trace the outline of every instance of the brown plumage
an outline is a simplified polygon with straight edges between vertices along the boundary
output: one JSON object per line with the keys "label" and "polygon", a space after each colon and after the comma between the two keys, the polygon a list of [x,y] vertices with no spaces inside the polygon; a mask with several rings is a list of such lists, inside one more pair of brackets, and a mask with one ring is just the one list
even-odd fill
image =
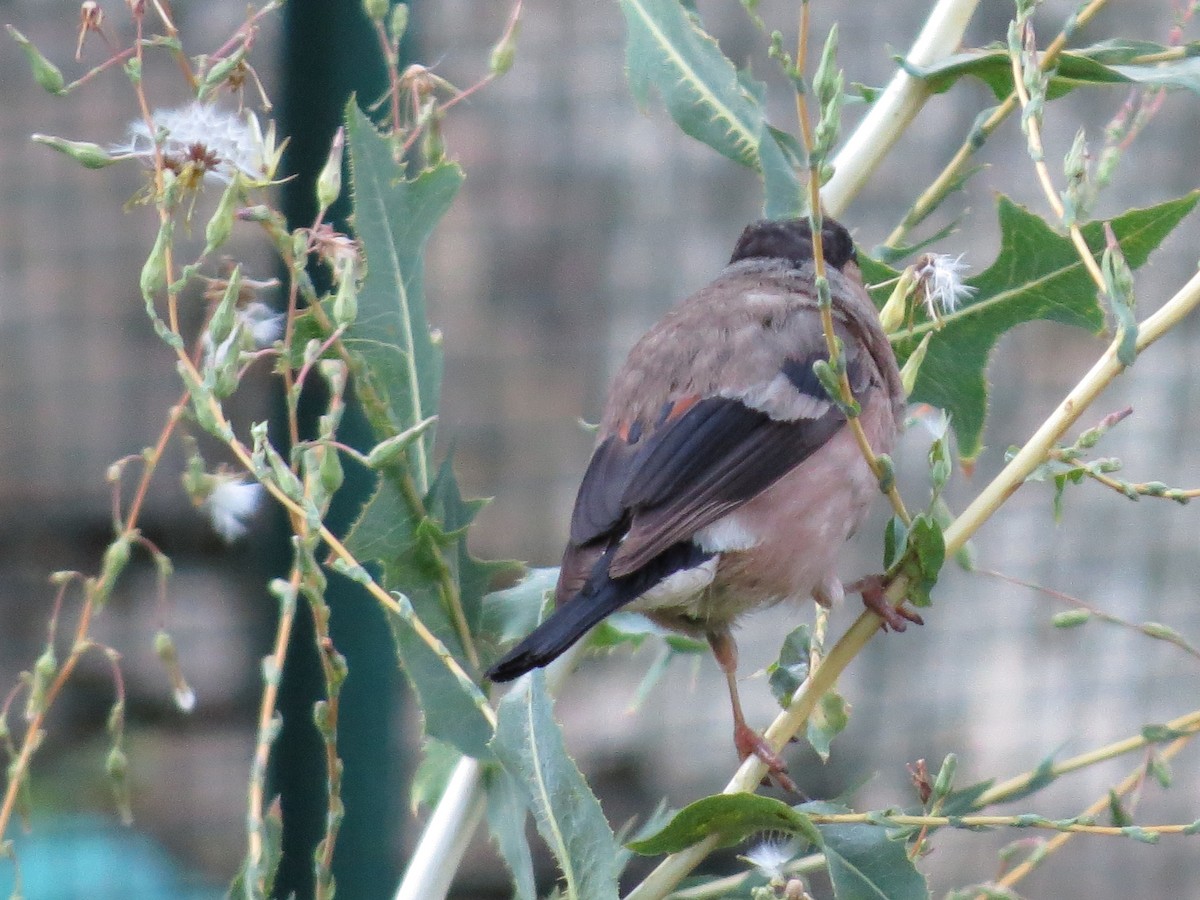
{"label": "brown plumage", "polygon": [[[488,671],[491,679],[503,682],[551,661],[609,613],[623,607],[643,612],[670,629],[707,636],[729,681],[739,753],[759,753],[786,785],[782,763],[743,722],[734,679],[736,652],[729,629],[742,612],[788,599],[813,597],[826,605],[843,594],[835,569],[840,548],[861,522],[878,488],[840,409],[830,400],[811,367],[828,356],[814,288],[813,249],[807,220],[754,223],[745,230],[729,264],[713,282],[675,307],[636,344],[614,381],[599,430],[598,442],[578,492],[556,592],[556,612]],[[859,276],[853,243],[843,227],[826,218],[822,233],[835,329],[843,344],[850,386],[862,409],[860,421],[875,453],[889,453],[902,421],[905,400],[896,361]],[[873,594],[868,600],[897,629],[913,615],[894,611]]]}

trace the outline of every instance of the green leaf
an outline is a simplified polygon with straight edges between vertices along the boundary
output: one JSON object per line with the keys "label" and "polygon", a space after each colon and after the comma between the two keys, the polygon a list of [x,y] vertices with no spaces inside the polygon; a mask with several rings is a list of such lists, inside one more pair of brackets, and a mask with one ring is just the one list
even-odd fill
{"label": "green leaf", "polygon": [[462,756],[458,749],[450,745],[434,739],[427,739],[422,748],[422,757],[412,778],[409,801],[410,810],[414,815],[424,807],[432,808],[437,804],[443,793],[451,775]]}
{"label": "green leaf", "polygon": [[811,652],[811,635],[809,625],[801,624],[791,631],[785,639],[777,660],[768,666],[768,682],[772,692],[781,707],[786,708],[808,674]]}
{"label": "green leaf", "polygon": [[[482,618],[482,598],[495,578],[514,564],[479,562],[466,551],[465,532],[484,501],[463,501],[448,459],[434,476],[428,451],[433,442],[432,428],[426,428],[404,448],[399,458],[383,464],[379,486],[345,541],[360,562],[378,561],[386,589],[403,594],[411,608],[411,616],[388,613],[401,664],[422,705],[427,733],[472,756],[487,757],[491,730],[483,714],[478,686],[464,680],[413,626],[417,619],[447,648],[462,670],[470,672],[461,632],[477,633]],[[411,430],[436,415],[442,371],[442,351],[428,324],[423,293],[423,252],[429,236],[457,193],[463,177],[456,164],[442,162],[406,179],[392,157],[392,145],[352,102],[347,109],[347,141],[352,179],[353,219],[366,261],[366,274],[357,295],[358,315],[342,338],[351,355],[356,387],[373,430],[382,441]]]}
{"label": "green leaf", "polygon": [[[1183,89],[1200,92],[1200,56],[1187,56],[1174,60],[1141,64],[1134,62],[1140,57],[1161,53],[1169,49],[1161,45],[1135,41],[1107,41],[1090,48],[1062,53],[1056,63],[1047,88],[1047,99],[1056,99],[1076,88],[1089,85],[1122,84],[1136,83],[1148,86]],[[934,93],[946,92],[960,77],[971,76],[983,81],[999,101],[1005,99],[1013,90],[1011,61],[1007,50],[993,48],[972,50],[947,57],[930,66],[916,66],[898,58],[902,67],[912,75],[925,81]]]}
{"label": "green leaf", "polygon": [[994,780],[985,780],[953,791],[946,797],[941,806],[941,813],[948,816],[963,815],[980,808],[978,801],[994,784]]}
{"label": "green leaf", "polygon": [[[381,439],[397,434],[436,414],[442,374],[442,351],[428,327],[423,290],[423,251],[430,235],[456,195],[464,176],[457,165],[446,161],[424,170],[412,179],[399,177],[390,143],[351,100],[346,109],[347,137],[351,175],[354,226],[366,257],[367,273],[358,294],[358,316],[345,333],[344,342],[362,361],[355,374],[371,396],[364,396],[364,406],[373,427]],[[415,483],[424,491],[429,485],[427,457],[434,438],[431,429],[418,441],[410,463]]]}
{"label": "green leaf", "polygon": [[512,587],[489,594],[483,598],[480,632],[488,637],[497,645],[508,644],[529,634],[539,623],[549,595],[555,588],[559,571],[557,567],[529,568],[522,579]]}
{"label": "green leaf", "polygon": [[806,734],[809,743],[824,762],[828,762],[832,740],[845,729],[848,723],[850,708],[842,696],[832,689],[823,695],[809,717]]}
{"label": "green leaf", "polygon": [[557,860],[566,882],[566,896],[572,900],[613,900],[617,895],[617,867],[613,835],[592,792],[565,749],[561,733],[551,714],[551,702],[546,689],[544,672],[537,671],[519,680],[499,704],[497,731],[491,748],[519,786],[534,812],[537,827]]}
{"label": "green leaf", "polygon": [[529,808],[516,780],[507,770],[499,766],[490,766],[484,774],[487,800],[487,820],[490,833],[512,877],[514,900],[536,900],[537,895],[531,848],[525,834],[525,826]]}
{"label": "green leaf", "polygon": [[456,537],[447,545],[450,549],[443,556],[459,589],[459,598],[467,623],[472,634],[478,633],[481,623],[483,598],[494,582],[503,579],[510,580],[521,572],[523,568],[520,563],[509,560],[479,560],[469,553],[465,539],[466,531],[478,513],[489,501],[478,499],[463,500],[452,467],[452,456],[448,454],[424,502],[426,511],[439,525],[442,531]]}
{"label": "green leaf", "polygon": [[[865,825],[819,825],[826,861],[836,900],[929,900],[929,891],[925,879],[908,858],[906,844],[888,839],[886,828]],[[799,809],[809,814],[832,815],[850,813],[849,808],[826,802],[811,802],[800,805]]]}
{"label": "green leaf", "polygon": [[[482,598],[493,576],[509,567],[508,563],[483,563],[468,555],[463,533],[482,504],[461,500],[448,458],[421,504],[434,518],[415,519],[411,506],[397,480],[386,476],[345,542],[358,559],[377,561],[382,567],[381,582],[390,591],[403,593],[411,605],[413,614],[444,644],[464,671],[471,671],[459,632],[441,589],[442,567],[448,567],[469,631],[477,633],[481,618]],[[414,629],[410,621],[389,611],[387,616],[397,648],[398,661],[421,703],[427,734],[451,744],[466,755],[487,758],[491,730],[479,707],[480,697],[476,686],[464,683]]]}
{"label": "green leaf", "polygon": [[[396,644],[398,658],[404,673],[417,696],[423,715],[425,732],[430,736],[450,744],[466,755],[485,759],[490,758],[488,743],[492,736],[491,727],[482,710],[487,702],[476,685],[457,676],[448,666],[445,660],[415,631],[409,618],[386,608],[385,613]],[[437,601],[427,598],[422,604],[428,614],[420,618],[448,650],[458,642],[444,615],[435,615]],[[459,654],[455,653],[461,667],[466,671]]]}
{"label": "green leaf", "polygon": [[762,173],[766,191],[765,215],[772,218],[798,215],[802,210],[800,183],[790,159],[788,147],[770,129],[765,118],[762,87],[740,74],[712,37],[678,0],[619,0],[627,25],[627,68],[631,92],[641,108],[647,107],[651,90],[656,90],[676,124],[685,132],[730,159]]}
{"label": "green leaf", "polygon": [[801,835],[811,843],[820,845],[820,836],[807,816],[782,801],[749,793],[715,795],[693,802],[676,814],[664,828],[653,835],[625,845],[631,850],[644,856],[678,852],[712,835],[717,837],[719,847],[732,846],[761,831],[770,831]]}
{"label": "green leaf", "polygon": [[[471,670],[459,632],[441,589],[442,567],[446,566],[470,633],[477,635],[481,626],[483,598],[492,580],[513,568],[509,562],[481,562],[468,554],[464,533],[481,506],[481,501],[462,501],[448,457],[421,504],[431,517],[415,521],[409,502],[395,480],[385,477],[345,543],[360,560],[376,560],[382,565],[382,584],[389,590],[402,592],[411,603],[413,613],[448,649],[465,672]],[[487,758],[491,730],[479,709],[479,695],[474,686],[465,684],[430,647],[404,617],[388,614],[402,669],[420,700],[427,734],[448,742],[467,755]]]}
{"label": "green leaf", "polygon": [[[970,282],[979,292],[953,312],[942,314],[940,328],[919,311],[913,328],[890,336],[901,365],[927,332],[934,332],[911,397],[913,402],[925,402],[949,412],[961,458],[974,459],[982,449],[982,437],[988,399],[986,372],[989,357],[1000,336],[1023,322],[1049,320],[1098,332],[1105,322],[1095,288],[1069,238],[1053,230],[1045,221],[1002,196],[998,203],[1002,247],[993,265]],[[1110,221],[1129,266],[1135,269],[1144,264],[1153,250],[1194,209],[1200,194],[1195,192],[1150,208],[1129,211]],[[896,271],[863,255],[860,259],[867,283],[878,284],[896,276]],[[1105,245],[1102,222],[1084,224],[1082,233],[1098,261]],[[882,306],[890,287],[874,290],[875,301]]]}
{"label": "green leaf", "polygon": [[1192,734],[1193,732],[1189,730],[1184,730],[1174,729],[1162,724],[1150,724],[1143,727],[1141,731],[1142,736],[1146,741],[1154,743],[1162,743]]}

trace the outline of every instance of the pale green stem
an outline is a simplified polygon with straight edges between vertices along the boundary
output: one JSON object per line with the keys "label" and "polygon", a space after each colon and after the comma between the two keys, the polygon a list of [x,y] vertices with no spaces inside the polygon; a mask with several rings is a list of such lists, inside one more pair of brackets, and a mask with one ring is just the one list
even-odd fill
{"label": "pale green stem", "polygon": [[[895,74],[884,91],[871,106],[870,110],[833,159],[834,175],[821,190],[824,209],[832,216],[840,216],[923,106],[931,93],[925,82],[900,69]],[[957,50],[979,0],[940,0],[931,12],[906,58],[912,65],[927,66],[939,61]]]}
{"label": "pale green stem", "polygon": [[398,888],[394,900],[432,900],[446,896],[466,849],[486,810],[486,798],[482,789],[480,761],[471,757],[462,757],[456,766],[411,858],[404,878]]}

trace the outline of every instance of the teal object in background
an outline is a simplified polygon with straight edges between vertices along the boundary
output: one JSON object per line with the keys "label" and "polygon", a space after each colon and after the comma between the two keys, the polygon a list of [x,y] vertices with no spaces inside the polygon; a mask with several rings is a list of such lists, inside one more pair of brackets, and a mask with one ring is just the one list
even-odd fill
{"label": "teal object in background", "polygon": [[[74,816],[36,822],[32,833],[15,835],[13,840],[20,867],[22,896],[37,900],[202,900],[217,900],[225,895],[225,888],[206,884],[181,868],[164,848],[136,830],[115,825],[114,820],[87,816]],[[0,896],[12,896],[15,886],[12,867],[7,863],[0,871]]]}

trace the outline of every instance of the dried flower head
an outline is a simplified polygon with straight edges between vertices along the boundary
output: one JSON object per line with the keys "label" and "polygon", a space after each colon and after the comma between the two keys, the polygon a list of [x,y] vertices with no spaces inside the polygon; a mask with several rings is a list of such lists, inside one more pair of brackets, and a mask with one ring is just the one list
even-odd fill
{"label": "dried flower head", "polygon": [[926,254],[917,261],[914,269],[930,318],[937,319],[943,313],[953,312],[963,300],[969,299],[977,292],[977,288],[964,284],[961,277],[970,267],[962,261],[963,255],[952,257],[947,254]]}
{"label": "dried flower head", "polygon": [[273,121],[264,133],[255,115],[249,111],[238,113],[223,110],[212,104],[193,102],[186,106],[171,110],[158,110],[153,113],[153,131],[145,121],[134,121],[129,128],[129,139],[124,143],[110,148],[113,153],[154,163],[156,142],[165,166],[195,188],[205,179],[228,185],[238,172],[252,183],[259,184],[269,182],[273,176],[283,149],[276,146]]}
{"label": "dried flower head", "polygon": [[102,28],[104,17],[103,11],[95,0],[86,0],[81,4],[78,36],[75,59],[80,60],[85,39],[88,33],[93,32],[103,35]]}
{"label": "dried flower head", "polygon": [[212,527],[229,543],[243,536],[248,530],[246,522],[254,513],[262,501],[264,489],[260,483],[246,481],[241,477],[226,473],[218,473],[213,476],[213,485],[205,503]]}
{"label": "dried flower head", "polygon": [[752,848],[744,854],[743,858],[757,868],[765,875],[772,878],[783,878],[783,868],[795,857],[800,845],[794,838],[786,840],[774,838],[765,840]]}
{"label": "dried flower head", "polygon": [[310,231],[309,247],[321,261],[325,263],[341,278],[351,274],[357,269],[361,254],[360,246],[356,240],[336,230],[328,223],[322,222]]}
{"label": "dried flower head", "polygon": [[208,370],[222,368],[231,353],[269,347],[283,335],[285,316],[257,299],[236,310],[234,317],[234,326],[226,338],[214,347],[211,334],[205,333],[202,338],[203,354],[202,368]]}

